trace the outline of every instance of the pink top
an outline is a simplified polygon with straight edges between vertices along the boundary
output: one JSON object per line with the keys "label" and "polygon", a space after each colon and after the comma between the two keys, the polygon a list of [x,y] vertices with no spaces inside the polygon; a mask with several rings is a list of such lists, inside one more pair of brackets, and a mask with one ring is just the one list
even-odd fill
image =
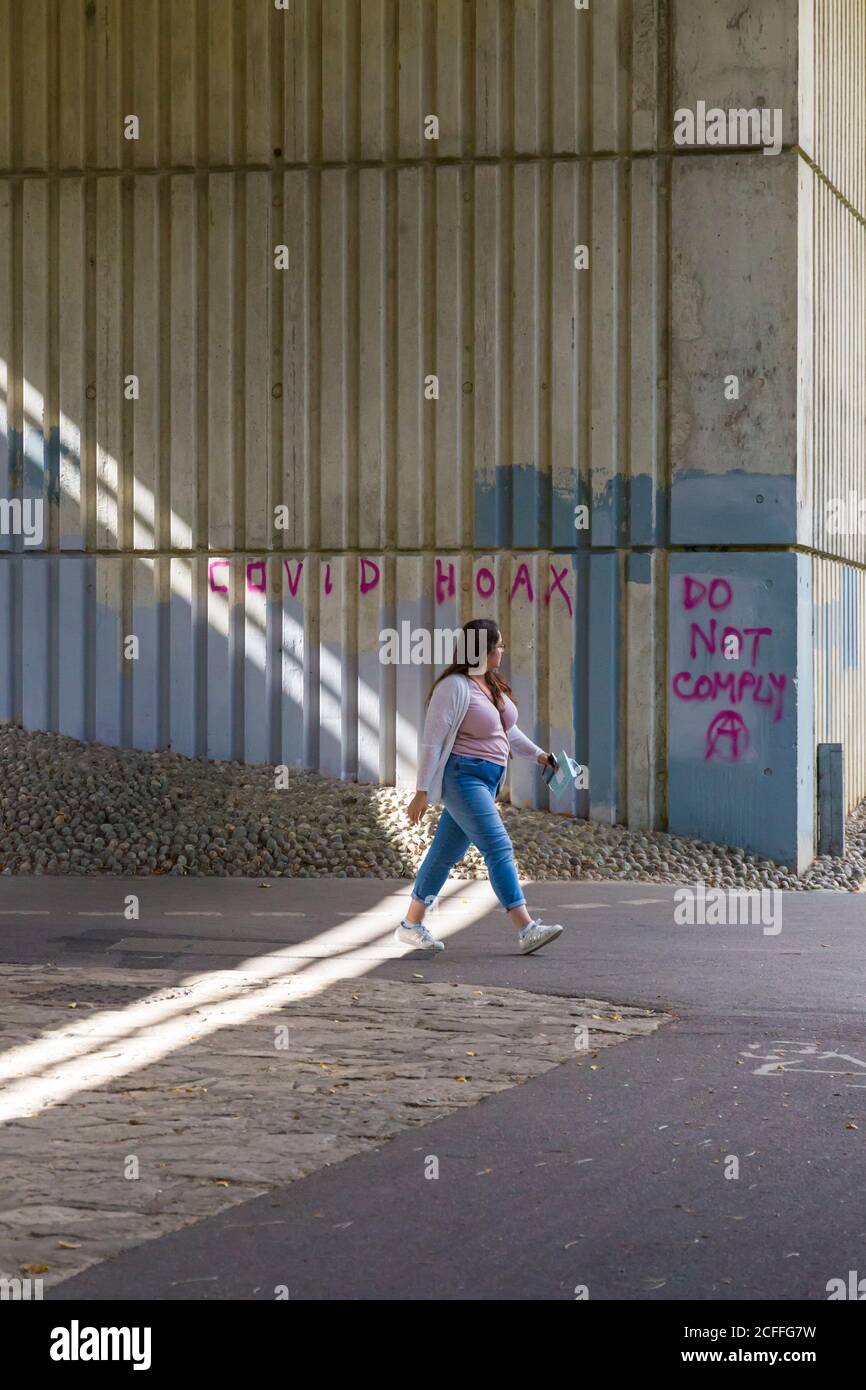
{"label": "pink top", "polygon": [[490,698],[474,680],[470,680],[471,687],[469,708],[459,728],[451,753],[484,759],[505,766],[509,757],[509,742],[506,731],[516,724],[517,708],[507,695],[503,695],[502,717]]}

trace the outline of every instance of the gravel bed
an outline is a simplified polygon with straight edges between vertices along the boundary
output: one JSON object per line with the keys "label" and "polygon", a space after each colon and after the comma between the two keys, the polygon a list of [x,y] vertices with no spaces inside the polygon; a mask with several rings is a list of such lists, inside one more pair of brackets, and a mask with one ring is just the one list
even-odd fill
{"label": "gravel bed", "polygon": [[[429,813],[422,827],[411,827],[405,815],[409,792],[334,780],[314,773],[290,771],[288,788],[275,791],[273,769],[83,743],[67,737],[0,726],[0,871],[5,874],[77,874],[413,878],[435,829],[439,812]],[[861,890],[866,880],[866,801],[848,818],[846,859],[821,856],[799,877],[784,866],[737,850],[661,832],[641,832],[502,805],[502,816],[514,844],[519,875],[528,880],[627,880],[661,883],[703,882],[715,886]],[[454,875],[466,879],[487,877],[480,856],[472,848]]]}

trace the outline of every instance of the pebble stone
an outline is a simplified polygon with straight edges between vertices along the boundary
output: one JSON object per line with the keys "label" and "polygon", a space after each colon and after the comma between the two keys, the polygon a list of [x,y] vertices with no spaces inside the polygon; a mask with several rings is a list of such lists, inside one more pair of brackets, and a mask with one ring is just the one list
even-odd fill
{"label": "pebble stone", "polygon": [[[419,828],[406,819],[408,791],[344,781],[290,769],[287,787],[276,790],[274,768],[121,749],[8,726],[0,728],[0,873],[58,875],[315,877],[414,878],[438,822],[438,808],[429,812]],[[522,878],[535,881],[618,880],[658,883],[703,883],[715,887],[863,890],[866,883],[866,801],[847,818],[845,859],[820,855],[803,874],[744,851],[657,831],[644,832],[499,804]],[[482,857],[472,847],[453,875],[464,880],[486,878]]]}

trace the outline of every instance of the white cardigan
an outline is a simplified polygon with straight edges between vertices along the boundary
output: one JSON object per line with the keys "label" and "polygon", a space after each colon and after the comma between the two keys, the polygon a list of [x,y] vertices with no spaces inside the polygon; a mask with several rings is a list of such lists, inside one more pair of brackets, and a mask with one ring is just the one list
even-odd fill
{"label": "white cardigan", "polygon": [[[466,675],[454,674],[443,679],[434,689],[429,702],[420,746],[419,767],[416,789],[427,793],[429,803],[433,804],[441,800],[443,773],[459,729],[468,710],[470,702],[471,683]],[[536,745],[514,725],[506,732],[512,752],[518,756],[536,759],[544,751]]]}

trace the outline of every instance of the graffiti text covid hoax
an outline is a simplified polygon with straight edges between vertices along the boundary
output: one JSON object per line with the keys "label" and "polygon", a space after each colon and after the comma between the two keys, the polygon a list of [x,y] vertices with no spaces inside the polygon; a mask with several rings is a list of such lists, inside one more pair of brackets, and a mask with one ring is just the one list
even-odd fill
{"label": "graffiti text covid hoax", "polygon": [[[528,563],[520,562],[510,583],[502,587],[500,596],[511,605],[520,595],[530,602],[540,602],[548,606],[555,598],[556,606],[571,619],[574,611],[572,597],[566,586],[570,573],[569,567],[549,563],[550,578],[536,589]],[[435,601],[437,606],[456,596],[456,563],[435,558],[434,582]],[[208,561],[208,579],[210,591],[214,593],[230,593],[229,578],[234,561],[227,558],[214,558]],[[241,561],[245,566],[245,585],[248,592],[265,594],[268,590],[267,560],[262,558]],[[369,557],[360,557],[358,573],[358,590],[361,596],[378,589],[382,579],[381,564]],[[475,571],[473,588],[478,598],[485,601],[492,599],[497,592],[496,576],[487,566],[481,566]],[[297,597],[305,565],[304,559],[282,559],[286,585],[291,597]],[[333,592],[334,584],[331,561],[324,561],[321,568],[322,595],[328,596]]]}

